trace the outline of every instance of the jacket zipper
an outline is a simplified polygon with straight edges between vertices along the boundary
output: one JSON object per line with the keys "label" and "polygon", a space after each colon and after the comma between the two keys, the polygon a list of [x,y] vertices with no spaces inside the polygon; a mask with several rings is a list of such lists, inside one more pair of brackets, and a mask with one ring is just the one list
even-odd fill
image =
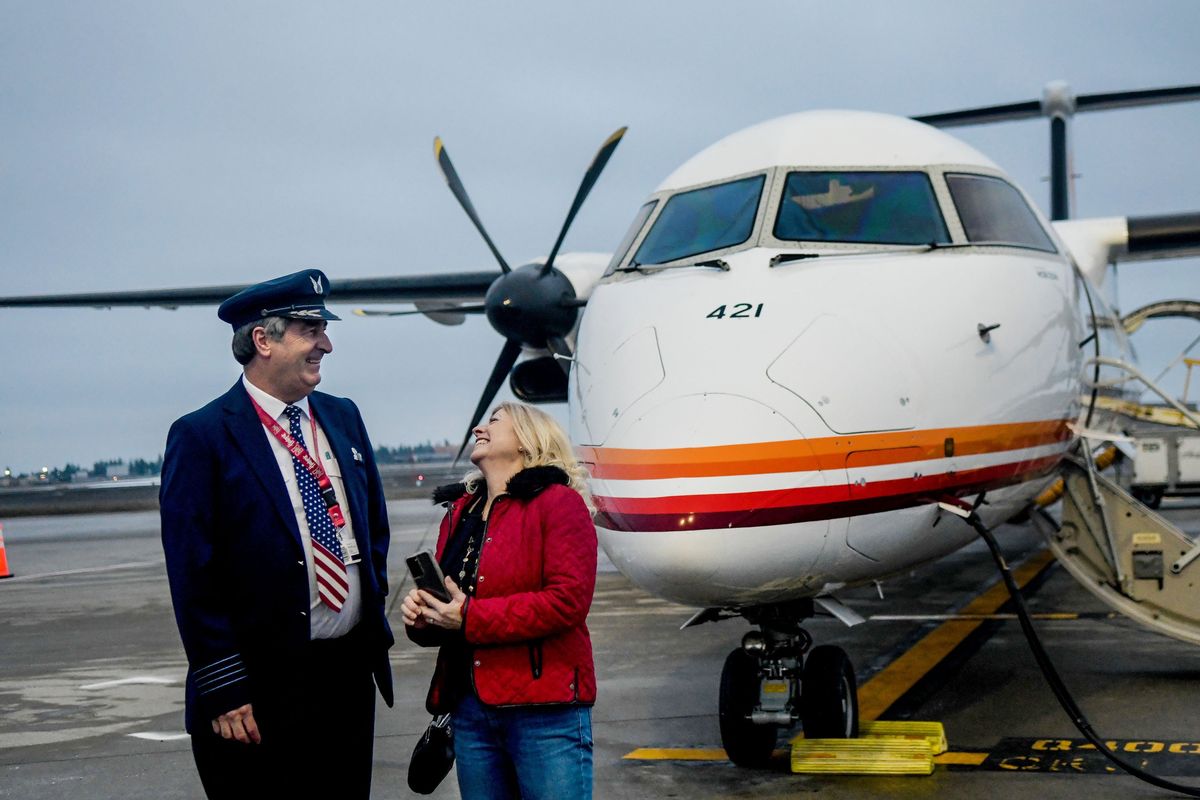
{"label": "jacket zipper", "polygon": [[531,643],[528,646],[531,674],[535,681],[541,677],[543,670],[543,645],[541,639]]}
{"label": "jacket zipper", "polygon": [[[539,679],[543,673],[543,663],[544,653],[542,639],[528,644],[528,651],[531,675],[533,680]],[[492,501],[492,507],[489,519],[485,520],[480,545],[476,573],[476,584],[478,588],[478,576],[482,569],[482,559],[484,546],[489,540],[487,534],[491,519],[496,509],[496,501],[506,494],[501,494]],[[474,682],[474,672],[472,668],[472,682]]]}

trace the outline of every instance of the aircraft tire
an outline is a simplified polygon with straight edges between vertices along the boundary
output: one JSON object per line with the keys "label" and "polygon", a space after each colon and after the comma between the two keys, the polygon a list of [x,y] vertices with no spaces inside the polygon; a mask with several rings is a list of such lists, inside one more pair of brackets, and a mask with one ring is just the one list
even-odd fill
{"label": "aircraft tire", "polygon": [[738,648],[730,652],[725,661],[721,676],[719,698],[719,721],[722,744],[730,760],[739,767],[765,767],[769,762],[774,750],[778,729],[772,725],[756,725],[748,717],[758,703],[760,680],[757,660],[742,649]]}
{"label": "aircraft tire", "polygon": [[801,691],[801,717],[805,738],[855,738],[858,734],[858,703],[856,681],[852,665],[846,653],[839,647],[826,645],[813,648],[804,663]]}

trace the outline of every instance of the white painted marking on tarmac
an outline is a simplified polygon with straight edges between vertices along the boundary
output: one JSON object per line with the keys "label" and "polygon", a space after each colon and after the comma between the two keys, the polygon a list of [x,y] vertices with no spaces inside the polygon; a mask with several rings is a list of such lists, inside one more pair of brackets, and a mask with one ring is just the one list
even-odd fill
{"label": "white painted marking on tarmac", "polygon": [[36,574],[24,575],[19,574],[0,583],[1,586],[23,581],[55,577],[104,572],[160,565],[160,562],[150,561],[131,562],[101,567],[84,568]]}
{"label": "white painted marking on tarmac", "polygon": [[106,681],[84,685],[79,688],[82,690],[95,690],[109,688],[117,686],[139,684],[170,685],[176,682],[172,679],[150,676],[134,676],[131,677]]}
{"label": "white painted marking on tarmac", "polygon": [[[922,614],[900,615],[879,614],[870,616],[868,620],[891,622],[895,621],[906,622],[951,621],[1008,621],[1018,619],[1017,615],[1013,613],[959,614]],[[1032,619],[1052,621],[1070,621],[1080,618],[1080,614],[1076,612],[1043,612],[1029,614]]]}
{"label": "white painted marking on tarmac", "polygon": [[169,733],[149,731],[127,734],[128,737],[152,741],[166,742],[183,740],[189,738],[189,734],[185,733]]}
{"label": "white painted marking on tarmac", "polygon": [[903,622],[949,621],[970,621],[1003,618],[1016,619],[1016,614],[1004,615],[1000,614],[876,614],[869,617],[870,621]]}
{"label": "white painted marking on tarmac", "polygon": [[627,610],[593,610],[588,614],[588,618],[609,617],[654,616],[670,616],[683,617],[683,612],[677,607],[650,608],[644,607],[640,608]]}

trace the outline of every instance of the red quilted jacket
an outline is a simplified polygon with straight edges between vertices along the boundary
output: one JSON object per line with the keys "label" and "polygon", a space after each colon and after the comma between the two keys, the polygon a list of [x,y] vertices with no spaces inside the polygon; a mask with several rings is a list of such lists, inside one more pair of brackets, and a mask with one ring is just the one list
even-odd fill
{"label": "red quilted jacket", "polygon": [[[593,704],[597,693],[590,637],[585,621],[592,599],[596,577],[597,541],[594,525],[581,496],[566,485],[567,475],[555,466],[524,469],[509,482],[507,491],[493,502],[479,559],[476,594],[465,602],[463,636],[473,648],[471,678],[477,697],[492,706],[570,703]],[[442,488],[435,497],[455,496],[441,525],[437,548],[439,559],[469,499],[462,484]],[[444,690],[447,648],[442,648],[426,704],[431,714],[450,712]],[[411,639],[422,645],[443,643],[439,632],[406,628]]]}

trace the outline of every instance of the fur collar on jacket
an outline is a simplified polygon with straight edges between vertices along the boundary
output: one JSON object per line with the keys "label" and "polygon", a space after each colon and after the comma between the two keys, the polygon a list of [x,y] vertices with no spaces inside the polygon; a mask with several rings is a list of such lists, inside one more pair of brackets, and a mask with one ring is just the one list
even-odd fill
{"label": "fur collar on jacket", "polygon": [[[569,485],[569,477],[565,471],[556,466],[539,466],[524,469],[512,477],[507,486],[507,495],[523,501],[531,499],[548,486],[556,484]],[[433,493],[434,504],[452,502],[463,496],[466,491],[465,483],[461,482],[437,487]]]}

